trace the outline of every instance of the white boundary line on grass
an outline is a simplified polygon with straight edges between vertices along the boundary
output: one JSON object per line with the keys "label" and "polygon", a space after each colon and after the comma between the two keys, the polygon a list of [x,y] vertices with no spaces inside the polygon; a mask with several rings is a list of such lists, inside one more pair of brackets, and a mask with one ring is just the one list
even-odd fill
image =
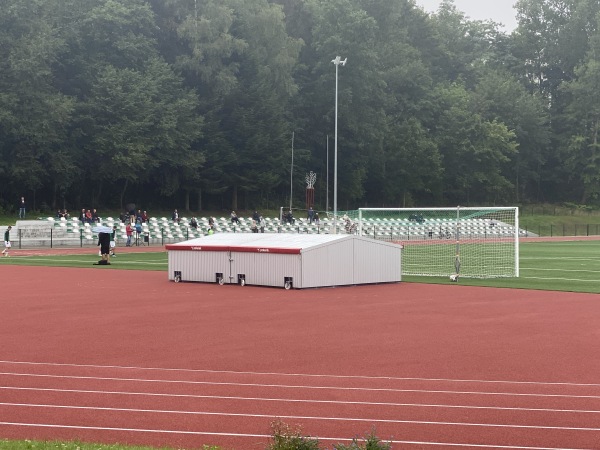
{"label": "white boundary line on grass", "polygon": [[[526,277],[522,276],[519,278],[526,279],[545,280],[550,281],[554,281],[558,280],[565,281],[581,282],[590,283],[600,283],[600,279],[580,279],[564,278],[554,277],[550,278],[546,277]],[[585,291],[580,293],[585,294]]]}
{"label": "white boundary line on grass", "polygon": [[[51,257],[46,257],[40,258],[40,254],[35,256],[18,256],[19,259],[23,258],[29,261],[45,262],[72,263],[80,263],[85,264],[90,263],[90,260],[72,259],[59,258]],[[169,262],[165,261],[139,260],[135,261],[120,261],[117,254],[117,261],[119,261],[119,264],[129,265],[133,264],[140,265],[162,265],[167,266]],[[88,255],[88,256],[92,256],[97,257],[97,253]]]}

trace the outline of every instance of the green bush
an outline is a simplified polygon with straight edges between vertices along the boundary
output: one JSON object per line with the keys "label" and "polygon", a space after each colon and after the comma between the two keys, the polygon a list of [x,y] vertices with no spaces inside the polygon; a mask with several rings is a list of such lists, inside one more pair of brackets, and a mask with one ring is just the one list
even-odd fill
{"label": "green bush", "polygon": [[319,443],[317,439],[307,437],[302,435],[302,431],[300,426],[291,426],[279,420],[277,420],[271,423],[272,437],[273,442],[267,448],[267,450],[319,450]]}
{"label": "green bush", "polygon": [[334,450],[391,450],[391,443],[387,443],[380,440],[375,433],[374,428],[365,438],[360,440],[355,437],[349,445],[342,444],[338,444],[334,445]]}

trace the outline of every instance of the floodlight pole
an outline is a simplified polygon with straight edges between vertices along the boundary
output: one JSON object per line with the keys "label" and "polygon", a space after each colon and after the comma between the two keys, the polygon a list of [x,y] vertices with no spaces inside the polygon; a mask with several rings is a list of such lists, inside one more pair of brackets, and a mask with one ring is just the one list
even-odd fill
{"label": "floodlight pole", "polygon": [[337,161],[338,127],[338,69],[339,65],[346,66],[347,58],[342,61],[340,56],[336,56],[336,57],[332,62],[336,66],[335,95],[335,126],[334,149],[334,206],[334,229],[333,233],[337,235]]}
{"label": "floodlight pole", "polygon": [[292,211],[293,187],[293,178],[294,156],[294,136],[295,132],[292,133],[291,150],[291,158],[290,179],[290,202],[289,211]]}
{"label": "floodlight pole", "polygon": [[326,171],[327,175],[326,188],[326,213],[329,213],[329,137],[327,133],[327,139],[326,150],[327,158]]}

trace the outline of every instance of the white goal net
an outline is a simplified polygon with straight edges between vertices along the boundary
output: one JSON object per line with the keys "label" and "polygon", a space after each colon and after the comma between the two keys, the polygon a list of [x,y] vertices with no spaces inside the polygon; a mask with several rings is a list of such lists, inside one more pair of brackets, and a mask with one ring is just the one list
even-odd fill
{"label": "white goal net", "polygon": [[359,235],[400,243],[404,246],[402,268],[403,275],[428,276],[446,276],[458,274],[462,277],[480,278],[519,277],[519,228],[517,207],[457,207],[449,208],[360,208],[356,218]]}

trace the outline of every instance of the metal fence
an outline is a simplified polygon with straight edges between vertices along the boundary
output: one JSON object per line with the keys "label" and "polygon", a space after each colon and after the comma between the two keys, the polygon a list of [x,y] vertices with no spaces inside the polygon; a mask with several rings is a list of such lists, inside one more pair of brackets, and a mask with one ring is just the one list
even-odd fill
{"label": "metal fence", "polygon": [[548,224],[546,225],[540,225],[533,227],[523,228],[526,236],[543,236],[547,237],[562,236],[596,236],[600,235],[600,224]]}

